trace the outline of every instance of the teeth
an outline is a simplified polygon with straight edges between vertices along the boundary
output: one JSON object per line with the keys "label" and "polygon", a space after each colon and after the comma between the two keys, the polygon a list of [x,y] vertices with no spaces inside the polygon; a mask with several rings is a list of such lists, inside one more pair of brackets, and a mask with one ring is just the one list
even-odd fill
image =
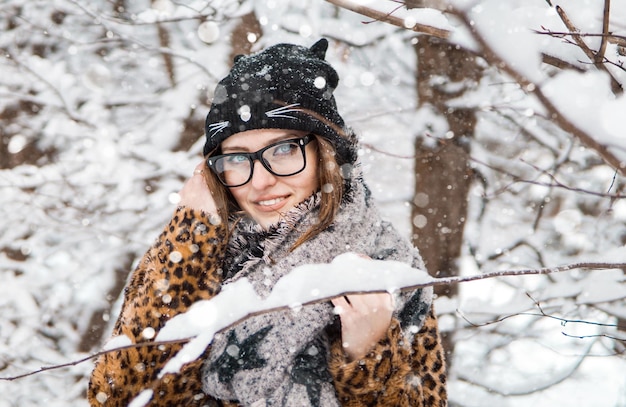
{"label": "teeth", "polygon": [[264,206],[269,206],[277,204],[277,203],[282,201],[286,198],[282,197],[284,198],[277,198],[269,200],[261,201],[258,202],[259,205]]}

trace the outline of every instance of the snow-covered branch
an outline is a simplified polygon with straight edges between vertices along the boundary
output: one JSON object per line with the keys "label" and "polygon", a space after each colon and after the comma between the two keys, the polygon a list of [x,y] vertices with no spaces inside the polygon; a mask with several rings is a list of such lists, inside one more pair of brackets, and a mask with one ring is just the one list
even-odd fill
{"label": "snow-covered branch", "polygon": [[[12,377],[0,378],[4,381],[12,381],[46,371],[75,365],[97,357],[105,353],[141,347],[182,343],[186,344],[165,367],[161,373],[176,372],[187,362],[198,357],[210,343],[215,333],[228,328],[251,316],[275,311],[292,309],[296,313],[298,308],[310,304],[329,300],[339,295],[373,292],[391,292],[411,290],[439,285],[449,285],[499,277],[536,275],[556,273],[577,269],[591,270],[618,269],[626,268],[626,263],[584,262],[538,269],[502,270],[477,275],[436,278],[429,276],[425,271],[414,269],[404,263],[366,259],[351,252],[336,257],[330,264],[316,264],[299,266],[277,283],[269,297],[262,299],[257,295],[249,282],[245,279],[226,286],[214,299],[196,303],[185,313],[172,318],[158,334],[154,342],[132,343],[124,336],[113,338],[102,351],[76,361],[60,365],[45,367],[35,371]],[[240,298],[247,298],[241,303]]]}

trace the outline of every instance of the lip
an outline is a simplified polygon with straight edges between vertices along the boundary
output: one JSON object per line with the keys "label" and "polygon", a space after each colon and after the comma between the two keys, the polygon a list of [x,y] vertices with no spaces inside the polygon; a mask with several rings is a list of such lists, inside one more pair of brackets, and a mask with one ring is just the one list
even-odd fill
{"label": "lip", "polygon": [[286,205],[288,201],[289,195],[283,195],[285,196],[264,197],[260,199],[254,201],[254,204],[257,209],[262,212],[274,212]]}

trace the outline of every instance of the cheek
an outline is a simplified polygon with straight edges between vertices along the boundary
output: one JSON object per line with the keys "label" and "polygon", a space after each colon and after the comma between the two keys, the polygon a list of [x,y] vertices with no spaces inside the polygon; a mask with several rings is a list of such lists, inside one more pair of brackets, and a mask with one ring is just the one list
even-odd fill
{"label": "cheek", "polygon": [[317,163],[314,165],[307,166],[307,169],[305,170],[306,176],[306,182],[303,188],[307,190],[308,193],[315,192],[320,189],[319,181],[317,171]]}
{"label": "cheek", "polygon": [[246,185],[241,187],[236,188],[232,188],[231,187],[230,192],[232,196],[235,200],[240,208],[243,209],[243,207],[242,203],[246,204],[245,203],[244,197],[246,196]]}
{"label": "cheek", "polygon": [[317,192],[320,188],[319,181],[316,173],[313,176],[313,180],[310,184],[310,190],[313,192]]}

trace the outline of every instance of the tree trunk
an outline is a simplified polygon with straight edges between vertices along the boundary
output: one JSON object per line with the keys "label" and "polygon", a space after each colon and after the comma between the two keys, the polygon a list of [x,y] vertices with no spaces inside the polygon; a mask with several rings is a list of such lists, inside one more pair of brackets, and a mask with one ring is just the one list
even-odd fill
{"label": "tree trunk", "polygon": [[257,18],[254,12],[250,12],[250,13],[243,15],[231,34],[231,48],[230,61],[232,61],[236,55],[246,55],[250,54],[254,42],[250,40],[253,39],[256,41],[263,35],[262,27]]}
{"label": "tree trunk", "polygon": [[[419,106],[428,105],[447,120],[448,130],[445,134],[432,134],[438,141],[426,140],[417,142],[415,149],[415,169],[416,173],[415,194],[412,211],[414,244],[420,249],[428,270],[433,276],[444,277],[458,275],[458,260],[462,252],[463,233],[467,214],[467,201],[471,178],[471,171],[469,163],[469,140],[473,135],[476,122],[475,112],[470,109],[449,107],[447,102],[465,93],[468,85],[480,79],[481,70],[475,63],[473,55],[441,39],[421,37],[416,45],[417,61],[417,82]],[[453,332],[444,326],[442,330],[442,338],[450,366],[454,347]],[[439,286],[434,289],[437,296],[455,297],[458,293],[457,286]]]}

